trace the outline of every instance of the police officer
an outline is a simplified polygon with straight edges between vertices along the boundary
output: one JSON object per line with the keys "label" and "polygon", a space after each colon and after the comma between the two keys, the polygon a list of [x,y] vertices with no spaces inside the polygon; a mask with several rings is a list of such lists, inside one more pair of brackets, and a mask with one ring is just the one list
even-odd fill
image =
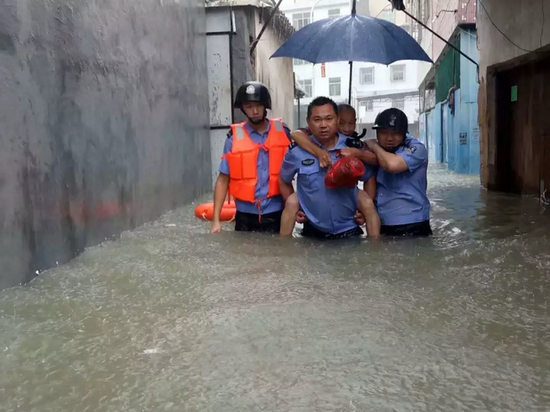
{"label": "police officer", "polygon": [[[319,159],[295,143],[286,155],[280,174],[281,190],[286,200],[295,192],[291,182],[297,173],[297,188],[299,203],[307,219],[304,224],[302,235],[308,237],[314,237],[326,239],[344,238],[363,234],[362,229],[356,224],[355,217],[356,211],[360,208],[357,187],[351,188],[328,189],[325,184],[327,169],[322,167]],[[324,97],[318,97],[311,102],[308,108],[307,121],[312,135],[308,137],[317,147],[327,151],[331,157],[333,162],[337,161],[337,153],[346,147],[347,136],[338,133],[338,107],[331,99]],[[378,235],[380,223],[372,200],[365,194],[362,199],[370,204],[364,207],[369,235]],[[367,165],[365,174],[361,180],[367,181],[374,175],[371,167]]]}
{"label": "police officer", "polygon": [[367,140],[367,147],[376,154],[379,165],[377,178],[378,190],[376,199],[378,212],[382,222],[381,234],[393,236],[428,236],[432,234],[430,223],[430,203],[427,196],[427,178],[428,154],[424,145],[408,133],[408,118],[400,109],[390,108],[380,113],[376,118],[374,128],[377,134],[377,140]]}
{"label": "police officer", "polygon": [[231,194],[236,200],[236,215],[235,230],[279,233],[281,216],[284,205],[279,186],[279,173],[282,162],[290,144],[290,132],[280,119],[267,120],[267,110],[272,108],[270,93],[266,86],[259,82],[251,81],[243,84],[237,91],[234,106],[242,111],[247,118],[246,122],[232,125],[225,144],[214,196],[214,216],[211,228],[212,233],[221,232],[220,214],[230,186]]}

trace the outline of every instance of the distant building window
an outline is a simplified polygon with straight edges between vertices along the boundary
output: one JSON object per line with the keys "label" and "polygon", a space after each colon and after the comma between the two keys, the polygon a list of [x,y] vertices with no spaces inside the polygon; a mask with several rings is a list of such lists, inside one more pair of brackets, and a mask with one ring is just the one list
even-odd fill
{"label": "distant building window", "polygon": [[366,108],[364,109],[368,112],[373,112],[374,110],[373,103],[375,102],[372,100],[368,100],[366,101],[361,102],[361,105]]}
{"label": "distant building window", "polygon": [[296,13],[292,15],[293,25],[293,26],[296,30],[300,30],[301,29],[305,26],[311,23],[311,16],[309,12],[305,12],[303,13]]}
{"label": "distant building window", "polygon": [[360,71],[360,84],[374,84],[374,67],[371,67],[367,68],[361,68]]}
{"label": "distant building window", "polygon": [[405,81],[406,77],[405,78],[406,65],[402,64],[404,65],[395,65],[391,66],[391,80],[392,82],[396,82]]}
{"label": "distant building window", "polygon": [[300,86],[304,91],[306,93],[306,97],[311,97],[313,93],[312,90],[312,80],[310,79],[306,79],[302,80],[299,80],[298,82]]}
{"label": "distant building window", "polygon": [[335,18],[340,16],[340,9],[329,9],[328,12],[328,17],[331,18]]}
{"label": "distant building window", "polygon": [[298,59],[293,59],[293,65],[296,66],[310,64],[310,63],[304,60]]}
{"label": "distant building window", "polygon": [[405,108],[405,102],[404,98],[396,98],[392,99],[392,107],[402,110],[406,109]]}
{"label": "distant building window", "polygon": [[341,94],[341,78],[339,77],[337,78],[329,78],[329,96],[340,96]]}

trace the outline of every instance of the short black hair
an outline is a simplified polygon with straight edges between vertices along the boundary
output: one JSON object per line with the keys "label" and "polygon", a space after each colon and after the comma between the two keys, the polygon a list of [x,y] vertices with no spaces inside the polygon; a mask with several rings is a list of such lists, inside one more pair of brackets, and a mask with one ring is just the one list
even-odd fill
{"label": "short black hair", "polygon": [[351,112],[355,113],[356,115],[356,111],[353,106],[350,105],[345,103],[342,103],[338,105],[338,113],[341,113],[346,111]]}
{"label": "short black hair", "polygon": [[336,103],[331,99],[326,97],[321,96],[314,99],[311,102],[308,106],[307,113],[307,119],[310,119],[312,112],[313,108],[315,107],[319,107],[330,104],[333,108],[336,115],[338,115],[338,107]]}

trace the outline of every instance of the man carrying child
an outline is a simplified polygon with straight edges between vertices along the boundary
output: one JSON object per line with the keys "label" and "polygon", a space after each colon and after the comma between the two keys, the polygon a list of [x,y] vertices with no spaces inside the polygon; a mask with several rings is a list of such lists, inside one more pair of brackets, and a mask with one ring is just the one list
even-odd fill
{"label": "man carrying child", "polygon": [[[297,211],[301,207],[307,220],[304,224],[303,235],[327,239],[348,237],[364,234],[354,219],[358,208],[365,217],[369,236],[379,236],[380,222],[372,199],[367,194],[356,187],[350,188],[328,189],[325,184],[327,169],[323,166],[327,163],[336,163],[338,154],[347,148],[346,142],[348,138],[338,132],[338,107],[332,100],[325,97],[318,97],[309,104],[307,120],[311,136],[307,137],[306,148],[300,147],[298,141],[288,152],[282,166],[280,176],[281,193],[286,202],[281,222],[281,236],[289,236],[292,232]],[[309,153],[318,149],[329,154],[330,159],[320,159]],[[365,174],[361,180],[368,181],[373,177],[372,168],[367,165]],[[293,194],[292,180],[297,173],[297,196]]]}

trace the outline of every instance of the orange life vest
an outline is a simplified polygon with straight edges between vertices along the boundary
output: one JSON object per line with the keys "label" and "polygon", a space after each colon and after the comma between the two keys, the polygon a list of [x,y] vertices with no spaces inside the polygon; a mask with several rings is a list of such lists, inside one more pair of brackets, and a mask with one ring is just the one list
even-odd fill
{"label": "orange life vest", "polygon": [[235,124],[231,126],[233,137],[232,151],[225,156],[229,164],[230,176],[230,185],[231,195],[236,199],[247,202],[255,203],[263,199],[256,199],[256,188],[258,181],[258,157],[261,149],[267,150],[269,157],[269,183],[268,198],[280,195],[279,176],[281,167],[290,144],[281,119],[274,119],[270,121],[270,129],[267,140],[263,145],[255,143],[249,135],[245,127],[246,123]]}

